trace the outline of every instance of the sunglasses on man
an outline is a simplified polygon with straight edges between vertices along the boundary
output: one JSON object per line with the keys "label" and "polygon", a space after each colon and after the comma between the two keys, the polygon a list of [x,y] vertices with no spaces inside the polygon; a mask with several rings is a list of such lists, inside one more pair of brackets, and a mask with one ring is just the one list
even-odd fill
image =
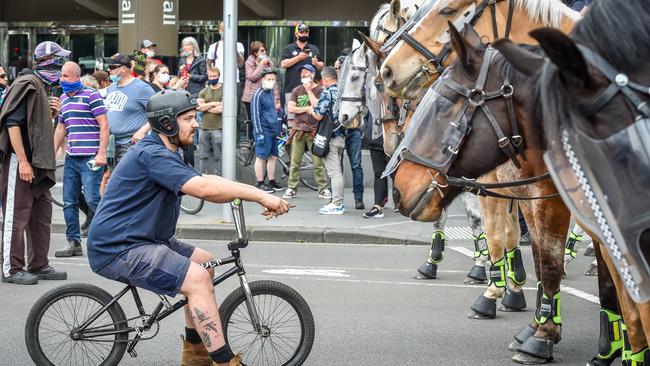
{"label": "sunglasses on man", "polygon": [[118,64],[114,64],[112,65],[108,65],[108,69],[112,71],[113,70],[117,69],[123,66],[126,66],[124,65]]}
{"label": "sunglasses on man", "polygon": [[4,73],[2,74],[0,74],[0,79],[5,79],[7,75]]}

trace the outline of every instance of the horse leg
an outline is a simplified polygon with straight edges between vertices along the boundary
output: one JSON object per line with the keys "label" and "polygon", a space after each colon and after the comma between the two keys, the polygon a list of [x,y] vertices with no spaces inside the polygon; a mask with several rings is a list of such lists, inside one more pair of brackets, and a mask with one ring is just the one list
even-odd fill
{"label": "horse leg", "polygon": [[468,193],[462,193],[461,198],[465,205],[466,213],[472,232],[474,243],[474,265],[468,274],[464,283],[469,284],[483,284],[487,283],[486,266],[489,260],[487,242],[483,222],[481,208],[479,200],[475,195]]}
{"label": "horse leg", "polygon": [[606,250],[601,244],[594,241],[594,250],[599,245],[603,261],[607,266],[615,285],[622,316],[626,327],[623,328],[624,338],[624,348],[622,357],[624,365],[646,366],[650,364],[650,352],[648,349],[648,341],[650,338],[650,302],[638,304],[631,299],[623,283]]}
{"label": "horse leg", "polygon": [[[620,313],[615,284],[607,266],[600,251],[600,245],[594,246],[598,267],[598,276],[599,296],[601,308],[599,316],[600,324],[599,331],[598,354],[587,363],[587,366],[610,366],[617,358],[621,357],[621,353],[623,348],[623,322]],[[566,264],[566,251],[565,253],[565,266]]]}
{"label": "horse leg", "polygon": [[[535,315],[535,321],[538,325],[535,334],[523,342],[518,348],[512,359],[516,362],[526,364],[543,364],[553,360],[553,344],[560,342],[562,323],[560,309],[560,284],[562,276],[565,241],[570,219],[570,213],[560,199],[550,199],[537,201],[532,203],[532,211],[526,205],[522,206],[525,217],[530,223],[534,212],[534,225],[532,233],[532,247],[535,263],[536,275],[542,286],[538,285],[538,292],[539,300]],[[546,185],[534,190],[533,194],[547,194],[554,191],[554,187]]]}
{"label": "horse leg", "polygon": [[492,319],[496,317],[496,299],[502,297],[506,286],[505,253],[505,236],[503,230],[506,218],[507,203],[502,200],[488,197],[481,197],[480,200],[481,207],[484,214],[484,222],[486,231],[488,250],[490,258],[490,266],[488,278],[488,286],[484,293],[475,301],[471,307],[472,312],[468,317],[472,319]]}
{"label": "horse leg", "polygon": [[418,278],[423,279],[435,279],[437,276],[437,269],[438,265],[443,259],[443,255],[445,243],[445,236],[444,231],[447,215],[447,209],[444,209],[439,219],[433,223],[434,228],[434,232],[432,235],[432,239],[429,254],[425,261],[417,270],[420,275]]}
{"label": "horse leg", "polygon": [[564,262],[564,271],[563,278],[565,278],[567,273],[566,270],[568,264],[575,259],[577,255],[578,245],[582,240],[584,231],[580,226],[576,223],[569,233],[568,239],[567,239],[565,247]]}
{"label": "horse leg", "polygon": [[523,311],[527,306],[523,291],[523,286],[526,282],[526,274],[523,263],[523,259],[519,247],[520,228],[518,218],[518,203],[514,201],[509,205],[507,215],[508,219],[505,227],[507,237],[506,246],[507,281],[508,285],[501,303],[500,311],[511,312]]}

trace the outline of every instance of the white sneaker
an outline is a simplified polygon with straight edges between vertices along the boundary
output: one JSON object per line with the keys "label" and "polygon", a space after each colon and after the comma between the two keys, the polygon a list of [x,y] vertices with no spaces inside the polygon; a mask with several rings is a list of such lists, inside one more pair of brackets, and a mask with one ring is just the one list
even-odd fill
{"label": "white sneaker", "polygon": [[319,214],[328,215],[342,215],[345,211],[342,205],[340,206],[335,205],[331,203],[328,204],[319,209]]}
{"label": "white sneaker", "polygon": [[289,188],[288,188],[283,195],[282,198],[286,199],[290,199],[295,197],[297,193],[296,190]]}
{"label": "white sneaker", "polygon": [[318,197],[319,195],[319,198],[328,200],[332,198],[332,194],[330,190],[326,188],[319,192]]}

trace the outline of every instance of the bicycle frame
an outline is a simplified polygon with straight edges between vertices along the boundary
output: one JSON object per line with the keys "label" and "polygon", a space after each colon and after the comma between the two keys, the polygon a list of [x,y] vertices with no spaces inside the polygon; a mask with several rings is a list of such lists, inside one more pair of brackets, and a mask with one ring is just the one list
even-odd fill
{"label": "bicycle frame", "polygon": [[[115,330],[100,330],[106,326],[95,328],[87,328],[112,306],[120,300],[126,293],[131,292],[140,317],[148,317],[146,323],[140,327],[147,331],[156,323],[161,321],[187,304],[188,301],[186,297],[172,304],[162,295],[158,295],[161,300],[150,315],[146,313],[137,289],[133,285],[128,285],[115,295],[111,301],[96,312],[82,324],[71,332],[71,339],[80,340],[120,334],[126,334],[137,331],[136,327],[132,326],[125,329]],[[202,266],[207,269],[230,264],[235,265],[214,279],[212,283],[215,287],[232,276],[239,275],[240,285],[246,295],[246,302],[253,326],[256,332],[261,333],[262,329],[250,289],[245,275],[246,273],[241,258],[240,250],[248,245],[248,241],[241,199],[235,199],[231,204],[237,234],[237,238],[228,244],[228,248],[231,252],[231,256],[203,263]],[[141,338],[137,333],[134,338],[128,341],[128,353],[133,357],[138,356],[134,349]],[[94,340],[98,342],[115,342],[108,340]],[[138,317],[125,320],[127,321],[136,319]]]}

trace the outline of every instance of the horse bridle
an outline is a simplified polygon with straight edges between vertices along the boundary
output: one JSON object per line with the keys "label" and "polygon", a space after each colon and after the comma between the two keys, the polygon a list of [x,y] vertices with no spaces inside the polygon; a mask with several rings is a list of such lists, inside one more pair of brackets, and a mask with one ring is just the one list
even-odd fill
{"label": "horse bridle", "polygon": [[[498,139],[498,146],[509,158],[517,168],[522,168],[516,156],[525,159],[523,138],[520,134],[513,101],[514,88],[506,77],[503,81],[501,87],[492,91],[484,91],[490,64],[497,51],[489,44],[486,49],[477,79],[473,87],[467,87],[447,77],[442,85],[466,99],[464,107],[460,111],[459,116],[465,116],[464,121],[469,125],[464,128],[454,128],[458,133],[446,134],[446,139],[443,143],[443,153],[451,155],[447,168],[452,165],[459,152],[463,141],[467,134],[461,131],[471,131],[471,125],[474,115],[479,108],[488,120]],[[550,178],[550,174],[548,173],[525,179],[500,183],[481,183],[474,179],[450,176],[436,168],[438,172],[431,182],[430,190],[436,189],[444,197],[440,188],[449,186],[461,187],[470,192],[479,195],[514,200],[531,200],[558,197],[557,193],[539,196],[525,197],[507,195],[491,191],[493,189],[517,187],[536,183]],[[500,98],[505,98],[512,135],[510,137],[506,136],[486,102]],[[405,159],[430,167],[430,163],[405,150],[402,153]],[[444,179],[444,183],[438,182],[439,175]],[[460,119],[455,119],[456,123],[462,123]]]}
{"label": "horse bridle", "polygon": [[[421,68],[420,73],[426,73],[429,77],[434,74],[443,72],[446,67],[444,64],[452,50],[451,42],[446,42],[439,54],[435,54],[423,45],[411,35],[408,30],[397,34],[397,39],[402,40],[408,44],[425,57],[427,61]],[[474,25],[482,15],[485,9],[489,6],[491,10],[493,33],[495,40],[499,38],[498,26],[496,16],[496,3],[503,0],[483,0],[475,13],[467,24]],[[509,38],[514,10],[515,5],[513,0],[509,0],[509,7],[504,38]]]}

